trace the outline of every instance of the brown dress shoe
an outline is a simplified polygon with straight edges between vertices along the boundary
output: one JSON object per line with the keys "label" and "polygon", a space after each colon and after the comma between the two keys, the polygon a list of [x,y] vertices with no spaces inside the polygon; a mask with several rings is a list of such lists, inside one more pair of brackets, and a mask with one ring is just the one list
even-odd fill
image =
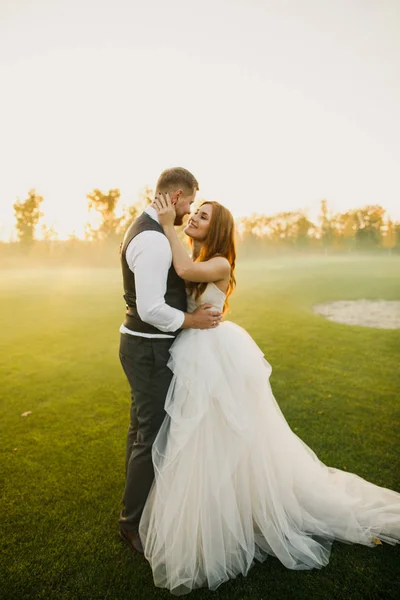
{"label": "brown dress shoe", "polygon": [[138,552],[144,555],[144,550],[138,533],[130,531],[120,526],[119,533],[120,537],[133,552]]}

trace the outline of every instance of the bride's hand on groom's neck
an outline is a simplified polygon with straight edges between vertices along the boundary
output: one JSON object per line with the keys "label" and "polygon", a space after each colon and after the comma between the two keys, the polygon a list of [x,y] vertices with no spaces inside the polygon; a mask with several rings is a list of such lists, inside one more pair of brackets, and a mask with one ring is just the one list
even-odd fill
{"label": "bride's hand on groom's neck", "polygon": [[153,206],[157,212],[159,221],[164,230],[174,228],[174,224],[176,217],[176,213],[175,206],[172,204],[171,199],[168,193],[164,194],[158,193],[155,198],[153,202]]}

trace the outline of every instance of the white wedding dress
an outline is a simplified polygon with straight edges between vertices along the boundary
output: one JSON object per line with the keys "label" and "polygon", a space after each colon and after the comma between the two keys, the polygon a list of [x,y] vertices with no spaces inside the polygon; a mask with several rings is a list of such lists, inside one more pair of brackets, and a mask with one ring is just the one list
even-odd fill
{"label": "white wedding dress", "polygon": [[[332,541],[337,540],[374,546],[374,538],[393,544],[400,540],[400,494],[373,484],[354,474],[325,466],[308,446],[291,430],[274,398],[269,382],[271,367],[256,344],[244,329],[229,321],[212,330],[184,330],[172,345],[169,366],[174,373],[165,404],[167,414],[153,447],[155,481],[146,503],[139,530],[146,556],[152,568],[155,586],[167,588],[176,595],[185,594],[196,588],[206,586],[214,590],[223,582],[240,574],[246,575],[255,560],[264,561],[269,554],[276,557],[289,569],[320,568],[328,563]],[[197,304],[208,302],[221,311],[226,297],[215,284],[209,284]],[[197,308],[194,299],[189,296],[189,312]]]}

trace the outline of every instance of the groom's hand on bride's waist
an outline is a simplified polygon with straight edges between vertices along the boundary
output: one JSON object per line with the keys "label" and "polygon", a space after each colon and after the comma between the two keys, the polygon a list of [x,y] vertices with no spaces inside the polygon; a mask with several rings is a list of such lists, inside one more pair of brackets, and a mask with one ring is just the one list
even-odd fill
{"label": "groom's hand on bride's waist", "polygon": [[206,329],[213,329],[217,328],[220,323],[222,319],[222,313],[214,309],[211,304],[203,304],[196,309],[193,313],[185,313],[185,318],[182,326],[183,328]]}

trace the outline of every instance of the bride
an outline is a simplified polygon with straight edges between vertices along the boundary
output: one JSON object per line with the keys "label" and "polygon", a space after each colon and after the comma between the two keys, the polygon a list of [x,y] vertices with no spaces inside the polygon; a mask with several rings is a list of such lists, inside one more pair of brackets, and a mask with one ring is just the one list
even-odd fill
{"label": "bride", "polygon": [[[373,546],[381,540],[393,544],[400,540],[400,494],[368,482],[357,475],[324,465],[315,454],[289,427],[273,395],[269,382],[271,367],[256,344],[245,330],[227,320],[214,329],[204,330],[187,329],[180,334],[172,346],[168,365],[174,374],[165,403],[166,416],[153,447],[155,480],[147,500],[139,530],[146,557],[152,568],[155,586],[167,588],[177,596],[207,585],[213,591],[223,582],[240,574],[246,575],[255,560],[262,561],[269,555],[276,556],[288,569],[309,569],[323,567],[328,563],[332,541],[336,540]],[[174,227],[175,212],[168,196],[159,195],[154,204],[161,224],[171,245],[175,270],[187,283],[189,312],[200,304],[209,303],[219,310],[226,310],[227,300],[235,285],[234,221],[230,212],[217,202],[205,202],[189,220],[185,232],[191,239],[194,263],[179,240]]]}

